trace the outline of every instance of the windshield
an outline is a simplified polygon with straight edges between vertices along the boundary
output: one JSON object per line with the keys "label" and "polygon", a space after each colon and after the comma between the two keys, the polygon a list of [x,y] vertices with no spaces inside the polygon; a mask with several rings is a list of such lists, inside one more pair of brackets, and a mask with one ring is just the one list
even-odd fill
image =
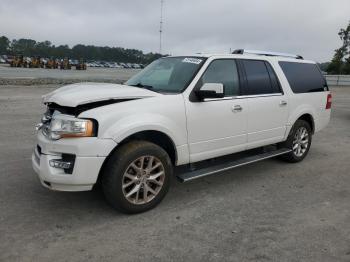
{"label": "windshield", "polygon": [[187,86],[194,76],[198,71],[202,65],[205,59],[196,57],[168,57],[159,59],[153,62],[140,72],[127,81],[125,85],[141,87],[149,89],[153,91],[160,92],[179,93],[183,91]]}

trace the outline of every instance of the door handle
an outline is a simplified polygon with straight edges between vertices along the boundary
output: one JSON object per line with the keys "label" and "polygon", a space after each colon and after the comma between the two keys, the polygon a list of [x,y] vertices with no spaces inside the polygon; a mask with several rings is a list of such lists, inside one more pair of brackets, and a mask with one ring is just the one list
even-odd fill
{"label": "door handle", "polygon": [[283,100],[281,101],[280,101],[279,105],[282,106],[286,106],[287,104],[287,102]]}
{"label": "door handle", "polygon": [[235,114],[237,112],[241,112],[243,109],[240,105],[236,105],[232,107],[232,110]]}

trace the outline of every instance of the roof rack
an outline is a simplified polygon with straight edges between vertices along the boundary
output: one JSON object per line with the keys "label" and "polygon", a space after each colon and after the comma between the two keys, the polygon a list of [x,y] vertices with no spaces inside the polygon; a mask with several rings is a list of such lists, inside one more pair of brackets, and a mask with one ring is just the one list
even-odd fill
{"label": "roof rack", "polygon": [[302,59],[304,58],[300,55],[297,55],[285,53],[273,52],[266,51],[252,50],[241,49],[237,49],[233,51],[232,54],[254,54],[258,55],[273,56],[277,56],[293,58],[298,59]]}

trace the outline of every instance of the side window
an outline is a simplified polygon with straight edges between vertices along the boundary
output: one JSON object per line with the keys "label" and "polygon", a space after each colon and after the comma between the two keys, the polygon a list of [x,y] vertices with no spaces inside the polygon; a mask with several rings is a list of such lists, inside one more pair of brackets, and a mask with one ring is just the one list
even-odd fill
{"label": "side window", "polygon": [[326,81],[316,64],[305,63],[287,62],[279,62],[279,66],[280,65],[288,81],[291,88],[294,93],[299,93],[316,92],[327,91],[328,89]]}
{"label": "side window", "polygon": [[222,83],[224,86],[225,96],[234,96],[239,95],[239,78],[237,69],[235,61],[232,59],[218,59],[220,60],[215,60],[210,64],[201,78],[199,82],[201,86],[205,83]]}
{"label": "side window", "polygon": [[271,86],[272,86],[273,93],[282,93],[281,87],[277,77],[275,73],[275,72],[271,66],[268,62],[265,62],[266,66],[267,67],[271,82]]}
{"label": "side window", "polygon": [[[280,91],[273,88],[273,81],[270,77],[267,64],[263,61],[259,60],[242,60],[243,65],[246,73],[247,81],[247,89],[245,92],[246,95],[255,95],[264,94],[279,93]],[[275,75],[275,81],[278,83]]]}

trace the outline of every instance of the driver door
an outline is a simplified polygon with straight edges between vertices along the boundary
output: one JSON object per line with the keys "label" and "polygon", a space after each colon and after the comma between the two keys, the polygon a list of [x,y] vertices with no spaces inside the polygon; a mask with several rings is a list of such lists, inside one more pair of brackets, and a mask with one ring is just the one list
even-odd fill
{"label": "driver door", "polygon": [[224,98],[203,99],[198,101],[190,101],[190,99],[186,99],[186,108],[188,135],[188,141],[190,153],[190,162],[195,162],[232,153],[244,150],[247,142],[247,102],[245,98],[239,99],[235,98],[239,93],[239,78],[236,63],[234,59],[218,59],[211,62],[202,76],[194,89],[200,88],[206,83],[219,83],[224,85]]}

